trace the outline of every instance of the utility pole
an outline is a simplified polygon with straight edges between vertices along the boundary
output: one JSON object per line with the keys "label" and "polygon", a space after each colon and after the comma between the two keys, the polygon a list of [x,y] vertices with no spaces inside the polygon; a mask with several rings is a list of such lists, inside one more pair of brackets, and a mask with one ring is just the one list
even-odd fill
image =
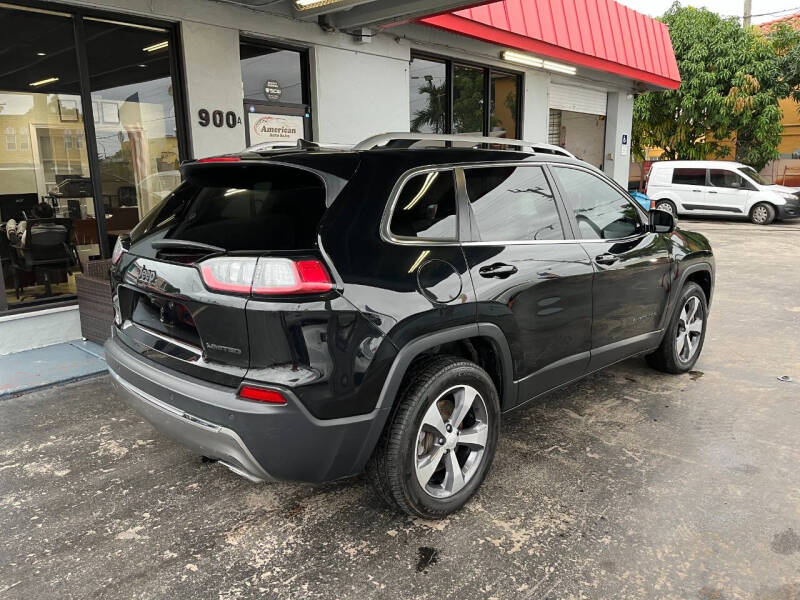
{"label": "utility pole", "polygon": [[752,6],[752,0],[744,0],[743,25],[744,29],[745,28],[749,27],[751,22]]}

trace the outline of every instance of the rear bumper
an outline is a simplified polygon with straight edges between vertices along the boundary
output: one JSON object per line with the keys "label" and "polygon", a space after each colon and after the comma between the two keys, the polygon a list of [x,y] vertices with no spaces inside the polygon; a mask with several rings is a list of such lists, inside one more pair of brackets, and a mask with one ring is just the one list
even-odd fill
{"label": "rear bumper", "polygon": [[381,408],[366,415],[321,421],[313,417],[289,390],[280,387],[288,402],[280,407],[237,398],[235,389],[217,385],[170,370],[130,350],[113,334],[105,346],[107,364],[120,397],[162,433],[202,455],[219,460],[231,469],[253,481],[284,480],[319,482],[355,475],[362,471],[371,453],[387,414]]}
{"label": "rear bumper", "polygon": [[140,414],[162,433],[201,454],[219,460],[231,469],[254,482],[262,482],[271,479],[252,455],[236,432],[227,428],[202,419],[170,405],[131,385],[112,369],[109,370],[119,395],[128,405]]}

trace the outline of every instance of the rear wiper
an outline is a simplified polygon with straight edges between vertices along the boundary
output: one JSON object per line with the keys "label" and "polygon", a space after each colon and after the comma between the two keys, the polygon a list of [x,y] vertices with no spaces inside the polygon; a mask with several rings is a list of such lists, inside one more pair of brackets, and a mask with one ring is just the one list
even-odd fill
{"label": "rear wiper", "polygon": [[220,253],[226,253],[225,249],[217,246],[188,240],[168,239],[163,239],[161,240],[157,240],[151,243],[151,246],[156,249],[174,249],[193,250]]}

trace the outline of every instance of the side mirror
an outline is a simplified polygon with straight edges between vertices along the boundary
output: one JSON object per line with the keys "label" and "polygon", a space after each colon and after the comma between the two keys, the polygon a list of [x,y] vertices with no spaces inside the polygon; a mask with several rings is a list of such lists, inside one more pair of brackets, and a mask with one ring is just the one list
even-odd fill
{"label": "side mirror", "polygon": [[671,213],[657,209],[653,209],[648,212],[649,220],[649,227],[651,232],[656,233],[672,233],[675,229],[675,218]]}

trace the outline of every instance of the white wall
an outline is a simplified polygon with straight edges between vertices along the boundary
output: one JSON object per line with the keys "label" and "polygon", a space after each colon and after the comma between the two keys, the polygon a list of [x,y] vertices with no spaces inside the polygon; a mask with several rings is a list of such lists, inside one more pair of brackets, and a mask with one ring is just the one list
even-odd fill
{"label": "white wall", "polygon": [[540,71],[530,70],[524,76],[523,124],[523,139],[530,141],[548,142],[549,100],[550,75]]}
{"label": "white wall", "polygon": [[622,91],[608,93],[607,116],[607,121],[605,137],[605,157],[603,171],[618,183],[627,189],[630,166],[630,150],[633,108],[633,94]]}
{"label": "white wall", "polygon": [[[190,22],[185,22],[181,28],[185,63],[185,74],[188,93],[190,135],[194,158],[241,151],[245,146],[245,133],[243,115],[243,99],[241,75],[239,60],[239,30]],[[236,126],[231,128],[223,121],[221,128],[212,124],[201,126],[197,114],[201,108],[213,113],[216,109],[225,113],[232,111],[237,115]]]}
{"label": "white wall", "polygon": [[325,46],[314,47],[311,57],[312,103],[314,111],[313,127],[315,139],[323,142],[354,143],[377,133],[392,131],[409,131],[409,88],[408,79],[409,55],[407,47],[397,56],[379,56],[374,54]]}
{"label": "white wall", "polygon": [[63,308],[45,309],[37,312],[0,316],[0,355],[8,354],[78,339],[82,338],[81,334],[79,314],[77,305]]}

